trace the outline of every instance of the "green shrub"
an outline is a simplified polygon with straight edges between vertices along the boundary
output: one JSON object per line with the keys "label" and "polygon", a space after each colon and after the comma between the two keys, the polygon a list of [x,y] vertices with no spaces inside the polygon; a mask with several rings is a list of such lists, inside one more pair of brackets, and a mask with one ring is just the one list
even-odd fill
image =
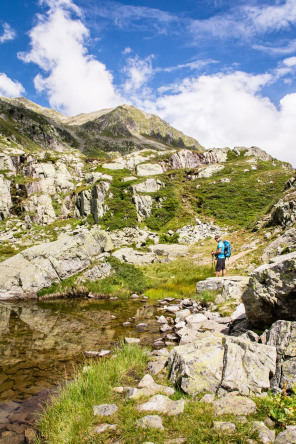
{"label": "green shrub", "polygon": [[296,389],[294,386],[293,392],[293,396],[287,396],[284,389],[283,393],[274,395],[270,394],[265,398],[261,402],[261,406],[271,418],[275,421],[277,425],[281,426],[296,425]]}
{"label": "green shrub", "polygon": [[159,238],[160,242],[161,243],[165,243],[169,244],[178,243],[179,238],[179,234],[177,233],[172,234],[174,235],[170,235],[165,233],[161,233]]}

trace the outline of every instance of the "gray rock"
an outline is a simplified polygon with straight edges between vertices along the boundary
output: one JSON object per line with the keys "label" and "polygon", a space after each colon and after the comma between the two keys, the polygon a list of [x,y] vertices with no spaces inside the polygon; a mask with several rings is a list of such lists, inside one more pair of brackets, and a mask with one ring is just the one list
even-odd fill
{"label": "gray rock", "polygon": [[208,178],[212,176],[214,174],[224,169],[224,165],[218,164],[216,165],[211,165],[203,168],[199,171],[198,176],[200,178]]}
{"label": "gray rock", "polygon": [[148,176],[159,175],[163,173],[164,171],[163,167],[159,164],[146,163],[144,164],[138,164],[136,167],[136,174],[139,176]]}
{"label": "gray rock", "polygon": [[51,197],[47,194],[43,194],[39,195],[37,194],[31,196],[22,203],[26,212],[29,213],[29,216],[32,222],[42,225],[50,224],[56,220],[56,215],[52,203]]}
{"label": "gray rock", "polygon": [[140,418],[142,419],[137,420],[136,425],[137,427],[146,429],[148,428],[164,430],[164,428],[161,417],[157,415],[147,415],[147,416]]}
{"label": "gray rock", "polygon": [[110,416],[114,414],[118,409],[117,405],[115,404],[101,404],[103,405],[98,405],[93,407],[93,414],[96,416]]}
{"label": "gray rock", "polygon": [[204,164],[202,163],[208,163],[206,162],[205,162],[203,153],[199,153],[198,151],[193,151],[185,149],[182,149],[171,156],[169,160],[170,164],[170,168],[174,169],[189,168],[198,168]]}
{"label": "gray rock", "polygon": [[220,334],[210,334],[206,332],[198,336],[200,338],[189,344],[175,347],[171,352],[168,363],[170,370],[170,381],[179,386],[187,393],[193,395],[206,391],[212,393],[219,391],[237,391],[242,394],[247,395],[259,393],[263,390],[270,388],[270,374],[275,374],[276,362],[276,351],[275,347],[266,346],[262,344],[258,344],[244,339],[233,337],[224,337]]}
{"label": "gray rock", "polygon": [[131,338],[125,337],[124,340],[125,343],[130,344],[136,344],[140,343],[140,339],[138,338]]}
{"label": "gray rock", "polygon": [[107,262],[102,264],[96,265],[92,268],[84,273],[83,274],[80,278],[81,283],[82,282],[87,280],[93,282],[99,279],[101,279],[110,275],[112,270],[111,267],[110,263]]}
{"label": "gray rock", "polygon": [[94,433],[99,434],[104,433],[106,430],[111,431],[115,431],[117,429],[117,425],[115,424],[109,424],[105,423],[107,424],[101,424],[95,427],[94,432]]}
{"label": "gray rock", "polygon": [[184,257],[188,254],[189,250],[189,246],[185,245],[171,244],[160,244],[156,245],[151,245],[148,247],[148,251],[150,251],[155,254],[161,258],[162,257],[166,258],[169,260],[173,260],[179,257]]}
{"label": "gray rock", "polygon": [[267,444],[274,443],[275,439],[275,432],[274,430],[270,430],[263,422],[259,421],[254,421],[253,424],[253,430],[258,433],[260,442],[264,444]]}
{"label": "gray rock", "polygon": [[10,213],[12,207],[12,203],[10,191],[10,181],[0,176],[0,220],[2,220],[8,217]]}
{"label": "gray rock", "polygon": [[138,251],[137,251],[132,248],[125,247],[115,251],[112,255],[117,258],[122,262],[138,265],[150,264],[154,262],[155,260],[155,254],[151,253],[146,253]]}
{"label": "gray rock", "polygon": [[213,423],[213,427],[215,431],[219,432],[226,433],[230,434],[235,432],[236,428],[235,424],[231,422],[222,422],[214,421]]}
{"label": "gray rock", "polygon": [[167,362],[167,358],[165,357],[159,357],[158,359],[151,361],[147,364],[147,371],[155,375],[161,373],[165,367],[165,366]]}
{"label": "gray rock", "polygon": [[228,300],[240,300],[241,296],[249,281],[249,277],[239,276],[229,276],[231,277],[217,278],[209,278],[203,281],[198,282],[196,286],[197,295],[204,290],[211,291],[221,291],[221,294],[216,297],[216,303],[222,303]]}
{"label": "gray rock", "polygon": [[296,191],[291,191],[275,205],[273,210],[271,214],[271,219],[270,224],[275,225],[280,225],[283,227],[291,227],[295,223],[296,217],[296,207],[295,203]]}
{"label": "gray rock", "polygon": [[221,399],[214,401],[214,411],[216,416],[231,414],[238,416],[244,415],[248,415],[257,411],[256,404],[250,399],[245,397],[232,395],[228,395]]}
{"label": "gray rock", "polygon": [[215,335],[208,336],[202,335],[201,339],[190,344],[178,346],[173,348],[170,355],[168,364],[170,369],[170,381],[178,386],[180,386],[184,392],[193,395],[206,391],[212,393],[216,392],[220,384],[222,375],[224,350],[222,337]]}
{"label": "gray rock", "polygon": [[273,324],[269,331],[266,334],[266,344],[276,347],[277,353],[277,360],[276,373],[272,381],[272,387],[278,387],[283,388],[285,382],[287,384],[287,388],[290,389],[296,384],[296,322],[285,321],[279,320]]}
{"label": "gray rock", "polygon": [[250,395],[255,393],[259,393],[270,388],[270,375],[275,375],[276,363],[276,349],[272,346],[267,346],[249,341],[245,339],[230,337],[225,337],[225,351],[223,375],[221,384],[221,388],[230,391],[238,390],[242,395]]}
{"label": "gray rock", "polygon": [[279,237],[268,245],[263,252],[261,258],[263,262],[267,262],[273,257],[280,255],[284,252],[286,253],[291,252],[296,250],[296,229],[292,228],[286,231],[285,231],[283,235]]}
{"label": "gray rock", "polygon": [[110,188],[110,182],[103,181],[93,186],[91,189],[82,190],[77,196],[75,206],[76,204],[75,217],[86,216],[92,214],[96,223],[98,223],[99,219],[105,214],[108,209],[108,207],[104,202]]}
{"label": "gray rock", "polygon": [[165,186],[164,183],[157,179],[152,178],[148,178],[147,180],[138,184],[131,186],[132,191],[134,194],[139,193],[152,193],[160,190],[160,188]]}
{"label": "gray rock", "polygon": [[215,395],[213,394],[205,394],[200,400],[200,402],[211,403],[213,403],[215,399]]}
{"label": "gray rock", "polygon": [[155,395],[145,403],[136,407],[137,411],[156,411],[160,413],[167,414],[168,416],[172,416],[177,415],[183,413],[185,404],[185,400],[174,401],[170,400],[167,396],[161,395]]}
{"label": "gray rock", "polygon": [[185,309],[183,310],[177,311],[175,315],[176,317],[176,322],[179,322],[185,320],[185,318],[191,315],[191,311],[189,309]]}
{"label": "gray rock", "polygon": [[136,209],[138,216],[138,221],[142,221],[146,218],[150,217],[152,210],[154,199],[149,195],[135,195],[131,198],[136,207]]}
{"label": "gray rock", "polygon": [[285,430],[277,435],[275,442],[277,444],[296,444],[296,426],[287,426],[286,430]]}
{"label": "gray rock", "polygon": [[296,320],[296,299],[294,295],[296,288],[296,276],[294,272],[296,265],[296,252],[280,256],[275,258],[272,264],[263,265],[257,268],[250,276],[250,281],[247,288],[243,294],[242,299],[246,309],[246,313],[250,321],[255,327],[260,328],[270,325],[277,320],[281,319],[293,321]]}
{"label": "gray rock", "polygon": [[37,297],[37,291],[74,275],[84,270],[89,267],[94,258],[104,251],[109,251],[112,246],[110,239],[106,233],[96,229],[94,229],[89,232],[60,238],[57,241],[34,246],[25,250],[0,264],[0,299],[24,298]]}

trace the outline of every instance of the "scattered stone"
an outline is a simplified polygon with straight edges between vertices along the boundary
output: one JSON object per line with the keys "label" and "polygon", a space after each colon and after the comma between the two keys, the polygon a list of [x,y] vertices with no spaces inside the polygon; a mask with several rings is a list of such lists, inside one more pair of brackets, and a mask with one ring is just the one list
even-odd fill
{"label": "scattered stone", "polygon": [[114,431],[117,429],[117,425],[115,424],[109,424],[105,423],[107,424],[101,424],[96,427],[95,426],[94,433],[100,434],[103,433],[107,430]]}
{"label": "scattered stone", "polygon": [[230,434],[235,432],[236,428],[235,424],[231,422],[218,422],[214,421],[213,423],[213,427],[215,431],[219,432],[226,433]]}
{"label": "scattered stone", "polygon": [[205,394],[200,400],[200,402],[211,403],[213,403],[215,399],[215,395],[213,394]]}
{"label": "scattered stone", "polygon": [[176,322],[184,321],[185,319],[186,318],[191,315],[191,311],[189,309],[186,309],[178,311],[176,313]]}
{"label": "scattered stone", "polygon": [[238,416],[244,415],[248,415],[257,411],[256,404],[250,399],[245,397],[233,395],[230,394],[221,399],[214,401],[214,411],[216,416],[227,414],[232,414]]}
{"label": "scattered stone", "polygon": [[100,415],[101,416],[110,416],[114,414],[118,409],[117,405],[115,404],[101,404],[103,405],[98,405],[93,407],[93,414],[96,416]]}
{"label": "scattered stone", "polygon": [[164,324],[160,327],[160,331],[164,333],[171,331],[172,331],[172,327],[168,324]]}
{"label": "scattered stone", "polygon": [[163,315],[157,318],[157,322],[161,324],[167,324],[167,320]]}
{"label": "scattered stone", "polygon": [[122,326],[127,327],[131,325],[131,322],[127,321],[127,322],[122,323]]}
{"label": "scattered stone", "polygon": [[86,351],[84,352],[85,356],[89,358],[98,357],[103,357],[107,356],[111,354],[111,351],[109,350],[101,350],[99,351]]}
{"label": "scattered stone", "polygon": [[296,442],[296,426],[287,426],[286,430],[285,430],[277,435],[275,442],[277,444],[295,444]]}
{"label": "scattered stone", "polygon": [[263,422],[259,421],[254,421],[253,424],[253,430],[256,432],[258,432],[260,442],[264,444],[267,444],[274,443],[275,437],[275,432],[274,430],[270,430]]}
{"label": "scattered stone", "polygon": [[154,395],[149,401],[143,404],[136,407],[138,411],[157,411],[160,413],[166,414],[170,416],[177,415],[183,413],[185,404],[185,400],[174,401],[170,400],[167,396],[161,395]]}
{"label": "scattered stone", "polygon": [[170,353],[166,348],[164,348],[160,350],[154,350],[151,354],[155,356],[159,356],[168,357]]}
{"label": "scattered stone", "polygon": [[150,428],[164,430],[164,429],[161,416],[155,415],[148,415],[144,417],[143,417],[136,422],[137,427],[143,428],[145,429]]}
{"label": "scattered stone", "polygon": [[159,357],[157,360],[151,361],[147,364],[147,368],[148,372],[153,374],[155,375],[161,373],[165,367],[165,366],[167,362],[167,358],[165,357]]}
{"label": "scattered stone", "polygon": [[140,343],[140,339],[138,338],[133,338],[125,337],[124,340],[125,343],[130,344],[136,344]]}

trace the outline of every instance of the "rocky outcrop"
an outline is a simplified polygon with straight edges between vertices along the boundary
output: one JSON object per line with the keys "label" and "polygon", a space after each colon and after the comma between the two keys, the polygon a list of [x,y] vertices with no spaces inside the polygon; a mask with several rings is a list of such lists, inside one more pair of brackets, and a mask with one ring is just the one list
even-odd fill
{"label": "rocky outcrop", "polygon": [[153,203],[154,205],[155,200],[153,196],[144,194],[142,193],[153,193],[157,192],[160,188],[164,186],[163,182],[157,179],[150,178],[145,181],[135,185],[131,186],[131,189],[133,193],[132,201],[135,204],[138,216],[138,220],[141,221],[150,216],[152,211]]}
{"label": "rocky outcrop", "polygon": [[296,322],[294,322],[279,320],[273,324],[269,331],[265,332],[261,339],[263,343],[276,347],[277,353],[277,360],[276,373],[273,378],[271,383],[272,387],[279,388],[277,387],[283,388],[286,384],[286,388],[290,390],[296,385]]}
{"label": "rocky outcrop", "polygon": [[109,207],[105,203],[105,199],[108,194],[110,187],[110,183],[105,181],[101,181],[91,188],[82,191],[77,195],[76,202],[76,209],[74,215],[77,217],[82,216],[93,215],[95,222],[97,223],[99,219],[105,214]]}
{"label": "rocky outcrop", "polygon": [[271,214],[270,220],[267,225],[280,225],[284,227],[290,227],[295,223],[296,219],[296,191],[294,191],[289,193],[275,205],[273,210]]}
{"label": "rocky outcrop", "polygon": [[250,274],[250,281],[247,288],[242,296],[242,300],[245,306],[247,315],[251,323],[258,328],[269,326],[278,319],[295,321],[296,319],[296,260],[296,251],[285,255],[279,256],[273,259],[273,263],[260,266]]}
{"label": "rocky outcrop", "polygon": [[56,215],[52,203],[51,197],[47,194],[43,194],[39,195],[37,194],[31,196],[23,202],[23,206],[29,217],[30,217],[31,221],[40,225],[46,225],[51,223],[56,220]]}
{"label": "rocky outcrop", "polygon": [[38,290],[50,286],[76,274],[89,267],[92,262],[98,255],[104,251],[109,251],[112,245],[108,236],[105,232],[93,229],[92,231],[71,236],[65,236],[54,242],[38,245],[27,249],[0,264],[0,299],[4,300],[15,298],[36,298]]}
{"label": "rocky outcrop", "polygon": [[36,159],[32,159],[28,164],[24,170],[24,175],[25,175],[39,181],[33,181],[26,185],[26,190],[28,195],[33,194],[38,192],[45,193],[50,195],[54,195],[61,192],[66,192],[74,190],[74,185],[72,182],[72,177],[64,163],[60,161],[55,164],[51,163],[47,163],[37,162]]}
{"label": "rocky outcrop", "polygon": [[198,168],[203,165],[204,161],[204,157],[203,154],[195,151],[185,150],[184,149],[175,153],[171,156],[169,160],[170,166],[171,169],[190,168]]}
{"label": "rocky outcrop", "polygon": [[273,257],[280,255],[284,253],[288,253],[296,250],[296,228],[292,228],[286,231],[285,231],[283,235],[279,237],[268,245],[263,252],[261,259],[263,262],[267,262]]}
{"label": "rocky outcrop", "polygon": [[252,342],[246,339],[206,333],[200,334],[200,338],[192,343],[175,347],[171,352],[169,359],[170,377],[171,382],[180,386],[182,390],[189,394],[193,395],[204,392],[224,394],[226,392],[238,391],[241,395],[252,395],[270,389],[270,375],[275,375],[276,363],[276,347],[264,345]]}
{"label": "rocky outcrop", "polygon": [[2,220],[8,217],[10,213],[10,211],[12,207],[12,203],[10,191],[10,181],[6,179],[5,179],[0,176],[0,220]]}
{"label": "rocky outcrop", "polygon": [[272,161],[273,159],[273,157],[265,152],[265,151],[257,147],[254,147],[254,146],[250,148],[242,147],[236,147],[232,150],[235,152],[239,154],[242,154],[246,157],[255,157],[263,161]]}

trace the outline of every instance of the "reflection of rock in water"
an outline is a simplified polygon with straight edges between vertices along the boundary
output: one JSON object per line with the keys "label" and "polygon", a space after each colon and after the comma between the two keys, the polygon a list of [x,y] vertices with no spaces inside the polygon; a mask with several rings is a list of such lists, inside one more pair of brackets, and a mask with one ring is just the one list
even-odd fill
{"label": "reflection of rock in water", "polygon": [[13,397],[14,392],[24,391],[27,395],[35,393],[42,387],[47,387],[55,383],[57,374],[63,374],[64,369],[72,367],[71,362],[64,362],[80,355],[84,349],[96,349],[110,343],[114,337],[116,331],[111,328],[106,328],[110,321],[112,315],[107,312],[88,313],[79,317],[72,314],[53,313],[51,310],[41,309],[36,305],[22,306],[10,304],[0,305],[0,366],[0,399],[5,399]]}
{"label": "reflection of rock in water", "polygon": [[[0,400],[7,399],[18,400],[36,393],[41,389],[54,385],[66,376],[72,377],[73,369],[73,364],[84,359],[83,351],[88,350],[98,350],[108,347],[128,332],[120,325],[136,312],[136,321],[151,318],[153,314],[153,307],[148,305],[142,306],[141,302],[119,301],[112,303],[108,301],[91,301],[83,299],[73,300],[45,301],[41,303],[26,302],[16,303],[0,303]],[[136,332],[133,325],[129,330],[133,336],[141,337],[142,343],[151,343],[153,335],[159,335],[158,325],[153,333],[145,334]],[[116,314],[116,321],[111,318],[112,314]],[[150,319],[149,323],[153,324],[154,320]]]}
{"label": "reflection of rock in water", "polygon": [[144,306],[143,306],[136,311],[135,319],[137,320],[142,319],[149,319],[153,316],[154,312],[154,307],[150,305],[146,305]]}

